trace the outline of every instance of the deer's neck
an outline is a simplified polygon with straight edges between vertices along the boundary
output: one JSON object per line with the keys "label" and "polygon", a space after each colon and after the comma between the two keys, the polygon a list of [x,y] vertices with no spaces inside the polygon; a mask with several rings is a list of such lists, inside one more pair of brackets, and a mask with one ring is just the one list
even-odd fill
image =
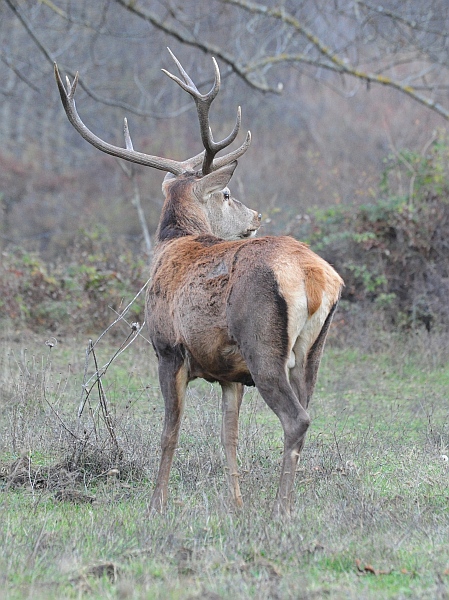
{"label": "deer's neck", "polygon": [[156,236],[158,242],[168,241],[177,238],[193,235],[212,234],[212,230],[204,212],[197,200],[192,194],[187,182],[179,181],[171,185],[166,197],[163,207]]}

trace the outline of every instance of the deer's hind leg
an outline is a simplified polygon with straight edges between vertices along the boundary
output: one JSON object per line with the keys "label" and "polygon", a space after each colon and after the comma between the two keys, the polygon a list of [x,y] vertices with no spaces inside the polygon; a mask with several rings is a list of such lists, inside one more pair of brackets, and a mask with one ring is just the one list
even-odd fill
{"label": "deer's hind leg", "polygon": [[302,334],[299,336],[294,346],[293,351],[295,359],[295,364],[289,371],[289,379],[295,393],[303,407],[307,409],[313,394],[325,342],[332,319],[338,303],[335,303],[328,314],[320,328],[315,340],[310,348],[304,349]]}
{"label": "deer's hind leg", "polygon": [[188,371],[184,361],[183,351],[179,348],[171,348],[169,352],[165,349],[164,353],[157,352],[159,360],[159,380],[165,404],[165,416],[163,430],[161,438],[161,447],[162,451],[160,464],[155,487],[150,504],[150,511],[162,512],[166,504],[168,493],[168,483],[174,454],[178,441],[180,427],[184,404],[185,393],[188,381]]}
{"label": "deer's hind leg", "polygon": [[281,372],[277,378],[254,377],[257,388],[268,405],[279,418],[284,432],[284,448],[278,489],[273,510],[273,516],[290,515],[297,464],[310,422],[310,418],[307,412],[298,400],[291,386],[285,373]]}
{"label": "deer's hind leg", "polygon": [[257,388],[268,405],[279,418],[284,432],[284,448],[279,486],[273,511],[275,515],[290,513],[296,468],[299,456],[310,421],[306,409],[300,402],[288,379],[288,364],[290,356],[290,348],[288,326],[288,306],[280,291],[276,278],[270,269],[262,267],[251,273],[251,278],[241,278],[242,289],[234,287],[229,297],[228,309],[230,332],[237,343]]}

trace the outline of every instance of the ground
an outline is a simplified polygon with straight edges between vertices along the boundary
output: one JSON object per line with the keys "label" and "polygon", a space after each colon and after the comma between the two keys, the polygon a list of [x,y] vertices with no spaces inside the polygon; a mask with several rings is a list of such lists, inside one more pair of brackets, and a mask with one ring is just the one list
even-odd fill
{"label": "ground", "polygon": [[[100,387],[92,380],[84,389],[92,388],[79,421],[76,414],[87,395],[82,386],[92,374],[94,356],[86,362],[87,337],[25,332],[3,326],[0,365],[0,598],[107,598],[308,599],[449,598],[449,461],[448,347],[445,335],[420,331],[404,335],[365,331],[332,337],[326,348],[311,409],[312,422],[297,475],[294,510],[289,522],[271,521],[270,514],[278,481],[282,444],[281,426],[253,388],[246,391],[242,407],[239,456],[244,509],[236,513],[229,504],[220,438],[220,404],[217,386],[198,380],[189,389],[185,416],[170,483],[171,495],[165,515],[148,515],[147,510],[158,462],[163,410],[152,349],[145,340],[137,340],[109,366]],[[94,351],[98,366],[106,364],[122,341],[102,339]]]}

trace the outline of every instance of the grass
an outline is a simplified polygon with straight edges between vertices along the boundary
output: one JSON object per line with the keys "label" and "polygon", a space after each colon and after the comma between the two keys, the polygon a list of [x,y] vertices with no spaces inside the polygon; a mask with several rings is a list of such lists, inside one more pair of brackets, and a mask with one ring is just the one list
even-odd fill
{"label": "grass", "polygon": [[[88,429],[95,420],[97,430],[74,474],[63,467],[75,444],[67,429],[79,432],[76,414],[80,401],[86,343],[63,337],[51,350],[38,335],[7,330],[3,335],[0,363],[0,598],[101,598],[308,599],[449,598],[449,464],[440,455],[449,454],[448,349],[444,336],[411,335],[407,338],[367,333],[344,343],[336,337],[326,350],[310,412],[313,420],[297,475],[295,508],[290,522],[272,521],[269,516],[277,485],[282,446],[281,426],[254,390],[247,390],[242,411],[239,454],[245,510],[237,514],[229,506],[219,437],[221,412],[217,387],[200,380],[189,388],[186,411],[170,484],[171,498],[164,516],[147,516],[147,507],[158,462],[163,410],[152,352],[138,341],[114,363],[103,380],[122,456],[113,455],[104,422],[86,417],[81,426]],[[106,362],[114,349],[106,344],[97,351],[100,364]],[[19,477],[9,476],[14,460]]]}

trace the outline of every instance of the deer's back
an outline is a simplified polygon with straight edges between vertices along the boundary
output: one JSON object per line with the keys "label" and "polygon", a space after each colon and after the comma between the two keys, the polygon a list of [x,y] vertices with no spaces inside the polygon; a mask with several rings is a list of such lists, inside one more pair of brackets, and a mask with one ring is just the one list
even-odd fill
{"label": "deer's back", "polygon": [[[239,331],[249,331],[245,345],[258,344],[258,336],[264,337],[263,344],[291,345],[289,339],[298,335],[304,326],[322,308],[323,314],[338,298],[342,281],[332,267],[303,244],[289,237],[266,237],[235,241],[221,241],[211,236],[181,238],[168,243],[157,251],[153,266],[152,279],[147,298],[147,318],[153,343],[163,338],[165,342],[174,346],[181,345],[186,351],[191,364],[192,377],[199,376],[213,380],[236,381],[251,384],[249,371],[240,352]],[[313,338],[315,334],[312,330],[309,337]]]}

